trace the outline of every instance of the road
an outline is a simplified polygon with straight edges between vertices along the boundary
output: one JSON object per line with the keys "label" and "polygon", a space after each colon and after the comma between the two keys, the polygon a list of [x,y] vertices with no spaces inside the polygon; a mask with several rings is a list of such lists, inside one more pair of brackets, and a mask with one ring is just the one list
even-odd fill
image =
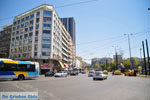
{"label": "road", "polygon": [[116,76],[109,75],[107,80],[101,80],[93,81],[92,77],[87,77],[87,74],[81,74],[77,76],[70,76],[62,78],[46,77],[40,76],[40,78],[36,80],[13,81],[0,81],[0,92],[25,92],[23,91],[29,92],[33,92],[37,91],[39,96],[39,100],[150,100],[150,78],[136,77]]}

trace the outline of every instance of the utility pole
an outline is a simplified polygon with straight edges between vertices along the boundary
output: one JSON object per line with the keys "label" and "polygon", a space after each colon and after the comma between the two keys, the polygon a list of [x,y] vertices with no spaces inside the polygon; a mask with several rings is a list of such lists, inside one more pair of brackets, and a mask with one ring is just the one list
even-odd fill
{"label": "utility pole", "polygon": [[116,49],[117,46],[113,46],[115,49],[115,54],[116,58],[115,56],[116,60],[116,67],[114,69],[116,70],[118,67],[118,57]]}
{"label": "utility pole", "polygon": [[130,35],[134,35],[132,33],[130,34],[123,34],[128,36],[128,41],[129,49],[130,61],[130,68],[133,69],[133,67],[134,67],[132,62],[133,62],[131,54],[131,48],[130,44],[131,46],[130,41]]}
{"label": "utility pole", "polygon": [[150,62],[149,55],[148,42],[146,38],[146,44],[147,52],[148,62],[149,72],[149,76],[150,74]]}
{"label": "utility pole", "polygon": [[[142,66],[143,65],[142,60],[142,48],[140,48],[140,65]],[[143,66],[142,68],[142,74],[143,72]]]}
{"label": "utility pole", "polygon": [[144,41],[142,41],[143,49],[144,62],[145,75],[147,75],[147,71],[146,64],[145,52]]}

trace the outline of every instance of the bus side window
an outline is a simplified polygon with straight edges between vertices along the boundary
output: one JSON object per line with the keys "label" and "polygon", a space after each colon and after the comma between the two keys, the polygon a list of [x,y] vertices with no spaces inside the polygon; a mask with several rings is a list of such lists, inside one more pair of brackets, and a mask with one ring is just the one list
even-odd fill
{"label": "bus side window", "polygon": [[34,73],[35,69],[35,65],[33,63],[31,66],[31,71],[33,71]]}
{"label": "bus side window", "polygon": [[32,72],[36,71],[35,70],[35,65],[27,65],[27,71]]}
{"label": "bus side window", "polygon": [[0,65],[0,71],[5,71],[5,68],[3,63],[1,64]]}
{"label": "bus side window", "polygon": [[5,71],[17,71],[18,69],[17,68],[17,64],[13,64],[7,63],[5,65]]}
{"label": "bus side window", "polygon": [[18,66],[18,70],[21,71],[26,71],[26,66],[28,65],[24,64],[19,64]]}

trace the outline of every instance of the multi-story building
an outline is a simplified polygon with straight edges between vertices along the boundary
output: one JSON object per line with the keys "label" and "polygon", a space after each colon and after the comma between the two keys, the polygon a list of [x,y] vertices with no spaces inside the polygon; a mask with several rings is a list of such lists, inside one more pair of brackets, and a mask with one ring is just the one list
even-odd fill
{"label": "multi-story building", "polygon": [[63,23],[67,31],[68,31],[72,38],[74,45],[76,44],[76,39],[75,26],[75,21],[73,17],[67,17],[65,18],[61,18],[61,20]]}
{"label": "multi-story building", "polygon": [[2,30],[0,32],[0,58],[8,58],[9,57],[9,53],[10,45],[11,35],[12,25],[11,24],[9,25],[4,26]]}
{"label": "multi-story building", "polygon": [[[116,59],[118,63],[122,63],[123,62],[122,55],[113,55],[113,62],[116,62]],[[116,58],[117,56],[117,60]]]}
{"label": "multi-story building", "polygon": [[16,59],[19,60],[37,60],[42,63],[47,63],[45,62],[52,60],[50,59],[55,59],[63,61],[63,62],[68,64],[71,65],[72,61],[72,55],[73,49],[72,45],[73,45],[72,39],[70,35],[62,23],[60,19],[53,6],[49,5],[43,4],[26,12],[15,17],[13,23],[11,39],[11,43],[10,48],[11,46],[10,54],[10,58]]}
{"label": "multi-story building", "polygon": [[104,58],[93,58],[91,64],[91,65],[98,64],[105,64],[107,61],[107,63],[111,63],[112,62],[112,58],[102,57]]}

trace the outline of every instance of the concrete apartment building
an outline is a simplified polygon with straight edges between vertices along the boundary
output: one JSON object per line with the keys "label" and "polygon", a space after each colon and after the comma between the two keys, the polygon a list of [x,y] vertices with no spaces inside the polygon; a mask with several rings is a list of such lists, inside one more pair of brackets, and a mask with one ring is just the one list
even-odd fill
{"label": "concrete apartment building", "polygon": [[75,21],[73,17],[67,17],[65,18],[61,18],[61,22],[62,20],[64,27],[65,25],[66,30],[68,31],[72,38],[72,40],[75,46],[76,42],[76,38],[75,29]]}
{"label": "concrete apartment building", "polygon": [[[73,17],[68,17],[64,18],[61,18],[61,20],[66,29],[69,33],[72,39],[73,43],[72,47],[73,49],[72,48],[73,52],[72,50],[73,58],[74,63],[77,63],[76,62],[76,57],[75,59],[76,53],[76,38],[75,27],[76,29],[75,25],[75,21]],[[75,64],[73,65],[76,66]]]}
{"label": "concrete apartment building", "polygon": [[69,65],[72,65],[73,61],[72,59],[73,57],[73,50],[74,52],[73,42],[71,37],[62,23],[60,19],[53,6],[49,5],[43,4],[26,12],[15,17],[13,21],[12,32],[11,38],[10,53],[10,58],[20,60],[32,60],[40,62],[41,64],[44,63],[48,63],[53,64],[54,62],[52,61],[56,60],[59,60]]}
{"label": "concrete apartment building", "polygon": [[0,32],[0,58],[8,58],[9,57],[10,43],[11,37],[12,25],[11,24],[9,25],[4,26],[2,30]]}

